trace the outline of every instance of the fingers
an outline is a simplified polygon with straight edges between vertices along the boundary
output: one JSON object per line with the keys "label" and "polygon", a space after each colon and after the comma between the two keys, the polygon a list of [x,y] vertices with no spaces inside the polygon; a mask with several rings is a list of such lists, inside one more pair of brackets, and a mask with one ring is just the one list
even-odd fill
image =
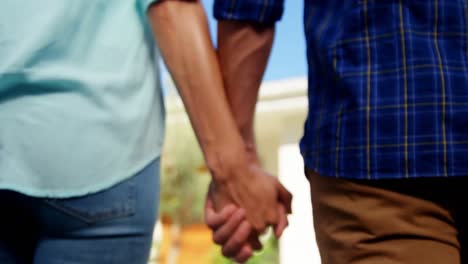
{"label": "fingers", "polygon": [[[271,225],[276,225],[278,223],[279,217],[277,210],[274,209],[274,205],[273,208],[272,208],[268,211],[269,215],[268,220],[269,218],[268,226]],[[264,230],[263,234],[265,232]]]}
{"label": "fingers", "polygon": [[213,201],[209,198],[208,197],[206,202],[205,209],[205,220],[207,225],[212,229],[216,229],[218,228],[228,221],[228,220],[232,215],[235,212],[236,208],[235,206],[231,204],[224,207],[221,211],[217,213],[214,208]]}
{"label": "fingers", "polygon": [[234,258],[235,261],[239,263],[243,263],[247,261],[253,255],[253,251],[248,245],[244,245],[240,251]]}
{"label": "fingers", "polygon": [[274,230],[276,238],[279,239],[281,236],[284,230],[285,230],[289,223],[288,222],[286,210],[283,204],[278,204],[278,208],[279,220],[278,224],[274,227]]}
{"label": "fingers", "polygon": [[[230,237],[224,245],[222,249],[223,256],[224,255],[228,257],[235,257],[241,250],[243,248],[247,245],[247,240],[252,230],[251,226],[247,221],[243,221],[237,229],[234,234],[230,236]],[[251,252],[252,251],[252,247],[249,247]]]}
{"label": "fingers", "polygon": [[249,241],[249,243],[255,251],[258,251],[262,249],[263,247],[263,246],[260,241],[258,235],[252,232],[249,236],[248,243]]}
{"label": "fingers", "polygon": [[213,240],[216,244],[220,245],[224,245],[231,237],[231,236],[235,234],[237,228],[242,222],[245,218],[245,210],[243,209],[237,209],[232,216],[228,219],[229,220],[219,227],[219,229],[214,229]]}
{"label": "fingers", "polygon": [[291,193],[276,179],[275,183],[277,188],[280,201],[283,203],[288,214],[291,214],[292,212],[291,203],[292,205],[292,199],[293,197]]}
{"label": "fingers", "polygon": [[268,214],[267,218],[267,222],[263,221],[260,220],[256,221],[258,219],[248,219],[251,224],[253,229],[254,229],[254,232],[258,234],[262,234],[266,231],[267,227],[268,224],[272,222],[272,217]]}
{"label": "fingers", "polygon": [[277,210],[274,205],[272,207],[267,210],[262,212],[262,214],[257,214],[260,212],[257,212],[256,218],[250,219],[249,220],[253,227],[255,232],[258,234],[264,234],[269,226],[272,225],[276,225],[278,222],[278,217]]}

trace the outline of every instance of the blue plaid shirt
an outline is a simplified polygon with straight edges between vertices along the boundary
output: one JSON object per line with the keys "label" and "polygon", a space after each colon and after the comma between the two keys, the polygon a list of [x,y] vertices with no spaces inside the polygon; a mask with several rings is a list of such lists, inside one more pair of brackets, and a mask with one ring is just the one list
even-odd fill
{"label": "blue plaid shirt", "polygon": [[[306,166],[322,175],[362,179],[398,178],[440,176],[468,176],[468,0],[305,0],[304,19],[309,69],[309,111],[305,126],[305,133],[300,144]],[[272,23],[280,19],[283,11],[283,0],[216,0],[214,9],[216,18]]]}

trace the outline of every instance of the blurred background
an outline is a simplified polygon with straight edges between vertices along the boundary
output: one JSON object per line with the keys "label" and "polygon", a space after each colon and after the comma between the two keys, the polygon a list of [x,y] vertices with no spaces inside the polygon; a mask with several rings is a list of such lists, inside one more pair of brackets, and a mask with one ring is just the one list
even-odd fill
{"label": "blurred background", "polygon": [[[290,218],[290,225],[279,242],[272,235],[266,234],[262,239],[265,248],[247,263],[254,264],[285,264],[320,263],[314,235],[308,183],[303,174],[303,163],[299,152],[298,143],[303,131],[303,125],[307,112],[307,73],[302,21],[303,15],[302,1],[286,1],[285,13],[281,22],[277,26],[275,42],[270,60],[260,92],[255,124],[257,145],[261,161],[266,170],[278,176],[280,180],[294,195],[293,214]],[[166,98],[167,120],[166,140],[162,161],[160,216],[156,229],[150,263],[173,264],[217,264],[234,263],[222,257],[219,248],[212,243],[211,231],[205,227],[203,219],[205,196],[210,177],[181,101],[170,77],[165,70],[163,83]],[[212,37],[216,43],[216,22],[212,17],[213,0],[202,0],[208,15]]]}

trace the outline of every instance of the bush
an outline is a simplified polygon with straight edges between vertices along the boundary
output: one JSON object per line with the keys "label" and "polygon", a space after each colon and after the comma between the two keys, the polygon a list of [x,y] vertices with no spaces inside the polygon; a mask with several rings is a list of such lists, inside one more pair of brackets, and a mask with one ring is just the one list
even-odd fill
{"label": "bush", "polygon": [[168,136],[162,158],[161,190],[160,213],[162,219],[184,226],[191,224],[203,223],[204,211],[204,204],[207,187],[210,181],[210,177],[205,168],[203,157],[191,129],[175,127],[168,132]]}
{"label": "bush", "polygon": [[[263,242],[264,247],[262,251],[254,255],[246,264],[277,264],[279,260],[278,257],[278,242],[274,236],[268,235],[264,243]],[[216,247],[216,248],[213,254],[212,264],[232,264],[236,262],[234,262],[222,256],[220,247]]]}

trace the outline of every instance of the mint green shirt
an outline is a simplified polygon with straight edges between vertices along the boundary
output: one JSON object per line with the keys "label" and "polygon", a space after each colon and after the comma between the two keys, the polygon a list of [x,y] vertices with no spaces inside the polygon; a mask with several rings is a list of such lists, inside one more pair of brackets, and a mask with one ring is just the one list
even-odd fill
{"label": "mint green shirt", "polygon": [[153,0],[0,0],[0,189],[7,189],[38,197],[68,197],[79,196],[103,190],[132,176],[160,155],[164,132],[164,109],[157,66],[158,55],[155,49],[144,12]]}

